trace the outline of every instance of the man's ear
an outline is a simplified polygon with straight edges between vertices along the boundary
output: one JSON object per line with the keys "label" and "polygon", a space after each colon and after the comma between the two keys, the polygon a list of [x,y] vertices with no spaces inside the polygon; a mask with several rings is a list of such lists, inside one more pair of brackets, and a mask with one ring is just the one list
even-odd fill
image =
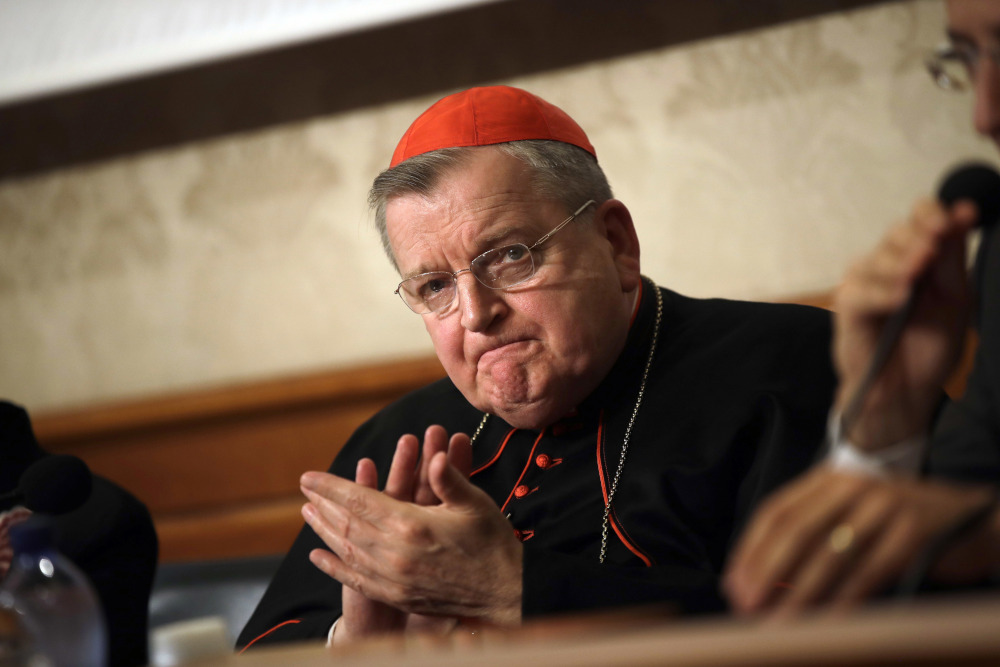
{"label": "man's ear", "polygon": [[620,200],[611,199],[604,202],[599,206],[595,215],[595,223],[608,240],[620,280],[623,292],[630,292],[638,287],[640,279],[640,250],[639,243],[630,212]]}

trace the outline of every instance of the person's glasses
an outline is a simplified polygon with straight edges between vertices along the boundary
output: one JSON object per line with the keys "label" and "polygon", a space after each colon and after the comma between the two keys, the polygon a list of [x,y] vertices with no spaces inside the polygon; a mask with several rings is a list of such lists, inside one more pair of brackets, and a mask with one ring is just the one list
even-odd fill
{"label": "person's glasses", "polygon": [[530,246],[518,243],[488,250],[472,260],[469,267],[455,272],[439,271],[423,273],[406,279],[399,283],[394,293],[399,295],[408,308],[418,314],[427,314],[444,310],[452,304],[457,292],[457,276],[468,271],[482,284],[491,289],[505,289],[523,283],[533,276],[536,270],[533,251],[576,218],[590,205],[596,204],[595,200],[588,200],[572,214]]}
{"label": "person's glasses", "polygon": [[927,56],[925,63],[928,70],[935,83],[945,90],[962,92],[971,88],[977,74],[982,57],[989,57],[996,65],[1000,66],[1000,47],[994,47],[985,52],[981,51],[974,45],[966,43],[953,44],[949,43],[938,47]]}

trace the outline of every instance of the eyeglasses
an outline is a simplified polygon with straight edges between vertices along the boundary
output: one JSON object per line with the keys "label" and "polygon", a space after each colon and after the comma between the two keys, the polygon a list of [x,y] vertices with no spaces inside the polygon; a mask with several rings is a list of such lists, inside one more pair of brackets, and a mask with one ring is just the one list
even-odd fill
{"label": "eyeglasses", "polygon": [[536,270],[533,251],[576,218],[590,205],[596,204],[595,200],[588,200],[572,214],[530,246],[518,243],[488,250],[472,260],[469,267],[455,272],[439,271],[423,273],[406,279],[399,283],[394,293],[400,296],[409,309],[418,314],[426,314],[444,310],[452,304],[457,293],[457,276],[468,271],[483,285],[491,289],[505,289],[523,283],[533,276]]}
{"label": "eyeglasses", "polygon": [[967,43],[953,44],[949,43],[940,46],[935,49],[926,57],[925,64],[932,78],[937,85],[945,90],[961,92],[971,88],[978,71],[981,58],[985,56],[991,59],[996,65],[1000,66],[1000,47],[994,47],[986,51],[980,51],[978,47]]}

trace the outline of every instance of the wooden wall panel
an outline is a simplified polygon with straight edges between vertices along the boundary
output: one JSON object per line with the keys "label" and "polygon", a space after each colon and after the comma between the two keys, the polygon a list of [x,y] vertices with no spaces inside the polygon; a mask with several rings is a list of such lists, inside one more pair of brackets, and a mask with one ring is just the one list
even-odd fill
{"label": "wooden wall panel", "polygon": [[147,504],[154,518],[161,543],[161,559],[167,561],[259,555],[284,551],[301,525],[298,479],[302,472],[312,469],[325,470],[353,431],[380,408],[409,391],[445,376],[436,358],[424,358],[209,390],[33,417],[35,431],[43,447],[52,452],[74,454],[86,461],[93,471],[123,486]]}

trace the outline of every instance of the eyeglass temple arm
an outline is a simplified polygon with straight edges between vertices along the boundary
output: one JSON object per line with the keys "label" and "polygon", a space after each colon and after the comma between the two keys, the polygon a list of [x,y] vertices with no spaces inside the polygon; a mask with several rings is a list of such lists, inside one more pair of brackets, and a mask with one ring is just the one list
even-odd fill
{"label": "eyeglass temple arm", "polygon": [[594,200],[588,200],[570,216],[549,232],[543,236],[531,246],[532,249],[542,244],[561,229],[573,220],[589,206],[597,202]]}

